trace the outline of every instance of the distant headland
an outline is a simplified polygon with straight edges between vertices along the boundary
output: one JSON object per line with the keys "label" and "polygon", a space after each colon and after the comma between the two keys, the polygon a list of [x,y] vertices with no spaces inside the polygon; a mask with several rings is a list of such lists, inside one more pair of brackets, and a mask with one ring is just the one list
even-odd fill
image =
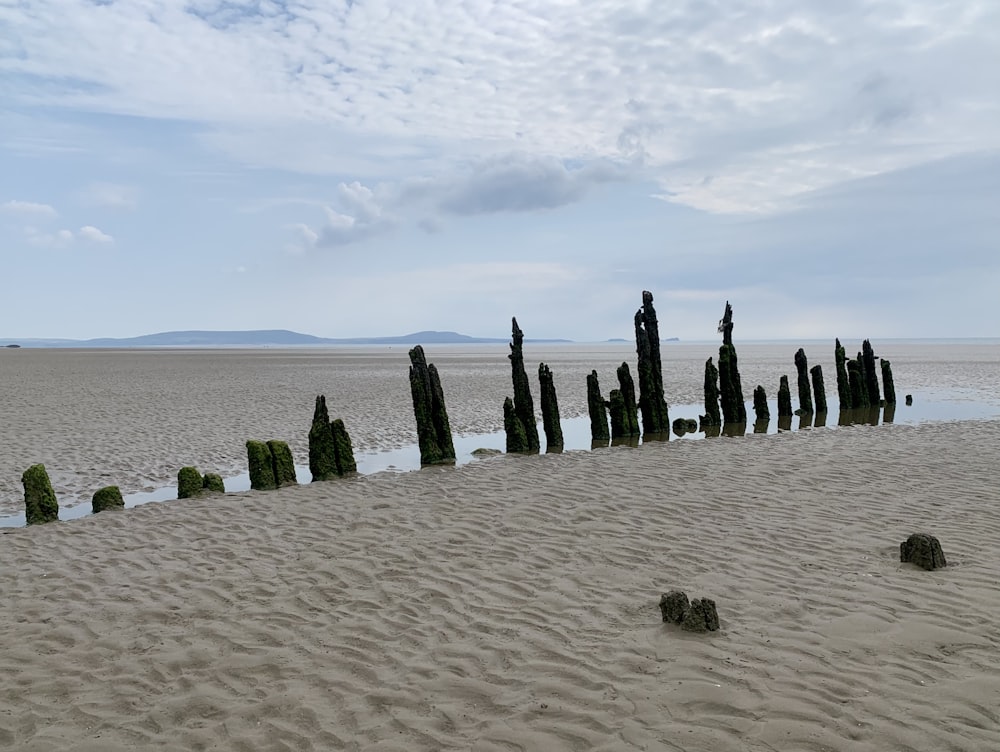
{"label": "distant headland", "polygon": [[[476,337],[449,331],[422,331],[399,336],[360,337],[348,338],[326,338],[285,330],[215,331],[192,331],[163,332],[127,338],[101,338],[81,340],[67,339],[28,339],[6,338],[0,340],[6,347],[57,348],[131,348],[154,347],[244,347],[365,345],[466,344],[503,344],[509,342],[509,338]],[[528,341],[542,343],[571,343],[569,339],[537,339]]]}

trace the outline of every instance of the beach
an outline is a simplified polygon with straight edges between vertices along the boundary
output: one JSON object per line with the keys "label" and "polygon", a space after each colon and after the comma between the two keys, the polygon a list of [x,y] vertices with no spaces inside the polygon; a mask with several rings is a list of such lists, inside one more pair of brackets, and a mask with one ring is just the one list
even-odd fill
{"label": "beach", "polygon": [[[491,456],[464,465],[362,475],[326,482],[160,503],[0,533],[0,633],[0,747],[22,750],[863,750],[983,750],[1000,748],[1000,591],[996,587],[1000,513],[1000,419],[845,427],[524,456]],[[415,443],[405,348],[326,351],[24,351],[1,353],[5,392],[0,496],[6,512],[19,511],[21,471],[44,461],[57,493],[84,504],[98,487],[114,483],[127,493],[167,485],[184,464],[224,475],[246,469],[245,439],[287,439],[298,462],[306,461],[306,437],[316,394],[326,393],[332,417],[343,417],[357,451],[378,452]],[[1000,402],[1000,348],[995,344],[875,343],[877,352],[892,361],[898,394],[997,406]],[[453,430],[475,435],[502,428],[502,400],[511,390],[507,347],[426,348],[441,374]],[[586,415],[585,375],[595,368],[606,396],[623,359],[635,369],[632,345],[526,345],[529,377],[542,359],[553,368],[563,416]],[[670,403],[699,403],[706,357],[718,354],[717,344],[663,345],[664,386]],[[793,344],[738,344],[745,397],[761,382],[772,397],[782,373],[794,379]],[[720,631],[696,635],[660,620],[659,595],[673,589],[716,600]],[[929,572],[899,561],[899,544],[916,531],[939,537],[949,566]],[[805,347],[811,362],[823,364],[828,394],[837,394],[832,343]]]}

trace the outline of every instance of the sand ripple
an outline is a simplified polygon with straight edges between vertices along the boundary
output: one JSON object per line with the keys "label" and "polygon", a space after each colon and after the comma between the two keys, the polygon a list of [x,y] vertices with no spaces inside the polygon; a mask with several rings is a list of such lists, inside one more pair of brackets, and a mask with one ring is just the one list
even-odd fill
{"label": "sand ripple", "polygon": [[[163,504],[4,533],[1,537],[0,745],[21,750],[212,749],[255,750],[861,750],[983,750],[1000,748],[1000,591],[996,587],[996,546],[1000,536],[1000,498],[995,481],[1000,423],[866,427],[529,457],[496,457],[471,465]],[[690,635],[659,621],[658,595],[672,587],[717,599],[723,629],[714,635]],[[898,543],[917,529],[940,536],[950,567],[929,573],[898,562]]]}

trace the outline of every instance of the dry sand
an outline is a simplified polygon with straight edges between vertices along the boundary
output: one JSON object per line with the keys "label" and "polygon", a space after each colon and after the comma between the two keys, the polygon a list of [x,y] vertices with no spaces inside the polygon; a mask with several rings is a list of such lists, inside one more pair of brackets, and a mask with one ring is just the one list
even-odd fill
{"label": "dry sand", "polygon": [[[1000,420],[908,426],[864,426],[528,457],[496,457],[460,467],[374,475],[283,489],[156,504],[0,534],[0,747],[22,750],[591,750],[1000,750],[1000,593],[996,585],[1000,516]],[[58,462],[79,487],[104,485],[86,474],[124,453],[109,480],[170,477],[178,464],[242,461],[242,438],[288,438],[308,425],[314,392],[335,393],[357,445],[386,446],[399,439],[365,433],[364,425],[412,432],[403,356],[359,353],[337,373],[333,356],[305,352],[261,366],[253,353],[135,353],[115,359],[117,381],[93,383],[97,352],[52,356],[80,369],[75,380],[39,373],[6,392],[1,437],[18,451],[17,473],[32,461]],[[948,377],[959,349],[891,354],[899,392],[942,385],[997,400],[998,349],[963,350],[965,368]],[[433,352],[457,425],[489,427],[508,371],[475,354]],[[674,587],[716,599],[723,628],[717,634],[693,635],[659,621],[658,595]],[[930,573],[898,561],[898,544],[918,530],[938,535],[950,566]],[[629,350],[606,353],[552,353],[555,373],[598,369],[608,390],[613,367]],[[791,372],[784,346],[772,360],[741,346],[745,386]],[[706,354],[692,346],[684,367],[665,350],[665,373],[685,373],[694,402]],[[43,415],[31,401],[61,385]],[[207,449],[224,437],[239,449]],[[378,389],[403,385],[403,400]]]}

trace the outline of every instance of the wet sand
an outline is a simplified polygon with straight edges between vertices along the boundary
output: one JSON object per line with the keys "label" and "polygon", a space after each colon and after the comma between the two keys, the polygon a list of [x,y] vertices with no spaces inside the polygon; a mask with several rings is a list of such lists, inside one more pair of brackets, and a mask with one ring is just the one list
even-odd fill
{"label": "wet sand", "polygon": [[[732,750],[974,750],[1000,748],[1000,591],[995,587],[1000,520],[1000,420],[845,428],[524,457],[497,456],[459,467],[354,477],[330,482],[153,505],[1,533],[0,747],[23,750],[218,749],[250,750],[629,749]],[[243,469],[245,438],[287,438],[301,459],[315,394],[324,392],[360,447],[388,447],[414,441],[404,352],[284,352],[16,353],[21,365],[0,359],[8,390],[0,432],[15,456],[3,456],[3,497],[19,496],[20,471],[44,460],[59,494],[117,482],[125,489],[171,480],[182,463],[206,470]],[[998,400],[998,347],[884,346],[893,363],[898,392],[944,389],[955,399]],[[510,389],[505,349],[427,349],[440,370],[456,431],[498,428],[497,404]],[[632,350],[609,347],[545,352],[554,373],[564,414],[586,410],[573,385],[595,367],[607,393],[616,367]],[[659,594],[675,588],[717,600],[722,630],[699,636],[660,622]],[[664,348],[668,399],[696,403],[710,345]],[[747,345],[740,350],[744,388],[794,373],[789,346]],[[898,543],[919,530],[939,536],[950,566],[930,573],[899,562]],[[833,366],[815,349],[834,392]]]}

